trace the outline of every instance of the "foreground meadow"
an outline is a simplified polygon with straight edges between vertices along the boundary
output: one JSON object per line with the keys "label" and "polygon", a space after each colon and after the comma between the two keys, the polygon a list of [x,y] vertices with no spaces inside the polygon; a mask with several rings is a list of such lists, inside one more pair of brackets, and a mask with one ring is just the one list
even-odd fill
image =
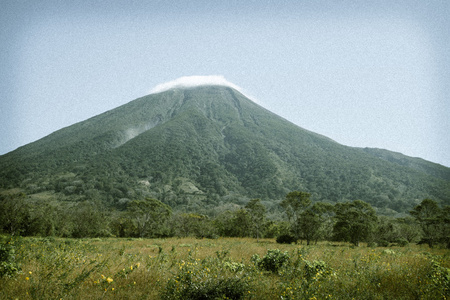
{"label": "foreground meadow", "polygon": [[257,240],[245,238],[198,239],[192,238],[145,239],[109,239],[10,238],[2,237],[3,269],[12,271],[0,278],[0,299],[228,299],[450,299],[450,251],[443,249],[431,249],[426,246],[411,245],[386,248],[352,247],[347,244],[325,242],[310,246],[277,244],[274,240]]}

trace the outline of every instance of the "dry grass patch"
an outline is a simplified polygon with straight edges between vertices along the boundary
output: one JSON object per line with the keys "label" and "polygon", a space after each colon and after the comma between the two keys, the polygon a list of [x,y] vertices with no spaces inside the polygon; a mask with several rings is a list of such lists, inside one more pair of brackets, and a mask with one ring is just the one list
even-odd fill
{"label": "dry grass patch", "polygon": [[[7,299],[174,299],[200,299],[204,296],[250,299],[368,299],[445,299],[450,297],[449,275],[450,255],[447,249],[430,249],[426,246],[415,246],[385,248],[351,247],[347,244],[326,242],[311,246],[278,244],[272,239],[255,240],[247,238],[196,239],[192,238],[146,239],[98,239],[20,238],[14,241],[15,261],[21,270],[13,275],[0,277],[0,299]],[[269,264],[256,262],[268,257],[270,252],[276,261],[283,252],[289,257],[274,271],[266,269]]]}

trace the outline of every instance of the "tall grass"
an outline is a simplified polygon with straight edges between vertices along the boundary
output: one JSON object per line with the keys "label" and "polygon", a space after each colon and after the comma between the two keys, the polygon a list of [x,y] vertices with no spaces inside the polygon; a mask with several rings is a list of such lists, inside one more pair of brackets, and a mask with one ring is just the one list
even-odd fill
{"label": "tall grass", "polygon": [[[278,244],[268,238],[257,243],[254,239],[220,238],[215,240],[187,238],[153,239],[102,239],[20,238],[11,241],[15,252],[15,263],[21,270],[12,275],[0,277],[0,299],[200,299],[212,299],[217,298],[244,299],[450,299],[450,252],[444,249],[431,249],[426,246],[409,245],[405,247],[380,248],[354,247],[341,243],[321,243],[311,246]],[[280,262],[274,270],[266,268],[269,259]]]}

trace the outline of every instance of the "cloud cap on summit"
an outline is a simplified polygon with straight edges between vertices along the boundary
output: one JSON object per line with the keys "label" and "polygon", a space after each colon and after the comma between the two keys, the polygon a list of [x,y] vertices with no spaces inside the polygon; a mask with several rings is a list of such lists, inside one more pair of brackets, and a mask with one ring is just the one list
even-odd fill
{"label": "cloud cap on summit", "polygon": [[215,75],[201,76],[197,75],[195,76],[184,76],[174,80],[168,82],[162,83],[154,87],[150,92],[152,94],[163,92],[175,88],[189,88],[201,86],[212,85],[216,85],[227,86],[235,89],[243,93],[243,89],[236,85],[228,81],[221,75]]}

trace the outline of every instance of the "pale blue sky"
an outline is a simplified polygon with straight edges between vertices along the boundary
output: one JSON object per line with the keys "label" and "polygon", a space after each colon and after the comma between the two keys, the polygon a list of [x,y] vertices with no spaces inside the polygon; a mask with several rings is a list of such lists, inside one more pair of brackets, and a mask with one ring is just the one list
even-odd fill
{"label": "pale blue sky", "polygon": [[0,0],[0,142],[0,154],[6,153],[60,129],[126,103],[151,91],[156,85],[188,75],[220,75],[243,89],[264,107],[302,127],[324,135],[348,146],[383,148],[450,166],[450,103],[450,1],[150,1],[68,1]]}

